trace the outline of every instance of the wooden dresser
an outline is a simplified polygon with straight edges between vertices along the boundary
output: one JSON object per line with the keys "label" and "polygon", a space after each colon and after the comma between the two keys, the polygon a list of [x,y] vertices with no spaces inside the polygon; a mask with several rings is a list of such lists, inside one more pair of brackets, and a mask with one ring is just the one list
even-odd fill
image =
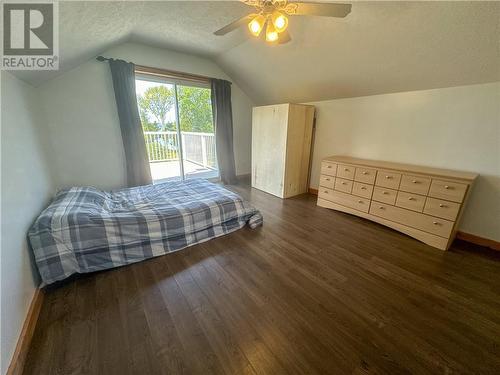
{"label": "wooden dresser", "polygon": [[380,161],[368,160],[342,156],[332,156],[322,160],[317,203],[319,206],[338,210],[359,216],[387,226],[404,233],[439,249],[447,250],[454,239],[461,216],[474,181],[478,174]]}

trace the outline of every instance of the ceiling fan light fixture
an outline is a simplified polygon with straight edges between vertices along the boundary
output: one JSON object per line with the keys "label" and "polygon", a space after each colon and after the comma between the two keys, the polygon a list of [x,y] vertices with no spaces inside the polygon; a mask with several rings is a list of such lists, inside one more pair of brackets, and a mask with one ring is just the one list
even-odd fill
{"label": "ceiling fan light fixture", "polygon": [[266,19],[262,14],[259,14],[249,22],[248,27],[250,31],[254,36],[258,37],[264,27],[264,26]]}
{"label": "ceiling fan light fixture", "polygon": [[[316,0],[311,1],[293,0],[241,0],[245,5],[255,8],[253,12],[243,16],[215,31],[214,34],[218,36],[222,36],[237,29],[242,26],[247,26],[251,35],[258,37],[263,35],[268,43],[285,44],[290,42],[291,38],[288,31],[289,17],[302,16],[318,16],[344,18],[351,12],[352,4],[333,3]],[[263,29],[266,29],[264,35],[263,34]]]}
{"label": "ceiling fan light fixture", "polygon": [[278,11],[274,11],[271,18],[275,29],[278,33],[280,33],[286,30],[288,26],[288,19],[285,15]]}
{"label": "ceiling fan light fixture", "polygon": [[273,24],[273,22],[268,22],[266,32],[266,41],[269,42],[275,42],[277,41],[279,36],[277,31]]}

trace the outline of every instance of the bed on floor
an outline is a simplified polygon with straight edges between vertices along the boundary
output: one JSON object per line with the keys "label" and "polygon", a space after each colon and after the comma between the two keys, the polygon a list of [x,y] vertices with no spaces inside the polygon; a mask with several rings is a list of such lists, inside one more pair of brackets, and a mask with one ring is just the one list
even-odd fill
{"label": "bed on floor", "polygon": [[247,225],[252,229],[262,225],[262,217],[259,211],[252,207],[237,194],[220,186],[201,179],[172,182],[111,191],[104,191],[89,187],[74,187],[60,191],[49,206],[41,214],[30,229],[28,234],[38,269],[44,286],[66,278],[73,274],[92,272],[126,265],[179,250],[237,230]]}

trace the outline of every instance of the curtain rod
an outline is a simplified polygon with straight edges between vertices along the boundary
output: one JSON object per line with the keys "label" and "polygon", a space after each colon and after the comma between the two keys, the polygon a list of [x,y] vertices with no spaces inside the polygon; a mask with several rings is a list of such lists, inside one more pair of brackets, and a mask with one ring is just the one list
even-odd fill
{"label": "curtain rod", "polygon": [[[169,78],[180,79],[189,81],[198,82],[210,83],[212,79],[216,79],[211,77],[200,75],[183,72],[164,69],[134,64],[136,73],[140,73]],[[112,58],[108,58],[103,56],[97,56],[96,60],[101,62],[114,60]],[[227,81],[231,84],[233,82]]]}

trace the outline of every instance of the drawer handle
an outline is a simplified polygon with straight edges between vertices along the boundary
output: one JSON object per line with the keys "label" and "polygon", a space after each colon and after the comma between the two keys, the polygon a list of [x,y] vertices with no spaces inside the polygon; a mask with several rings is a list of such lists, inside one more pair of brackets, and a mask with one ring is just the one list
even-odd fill
{"label": "drawer handle", "polygon": [[362,190],[366,190],[366,187],[362,186],[361,189]]}
{"label": "drawer handle", "polygon": [[369,173],[365,171],[362,172],[363,175],[367,175]]}
{"label": "drawer handle", "polygon": [[364,202],[362,200],[358,200],[358,204],[359,202],[360,204]]}
{"label": "drawer handle", "polygon": [[327,194],[328,194],[328,191],[325,190],[324,193]]}
{"label": "drawer handle", "polygon": [[385,178],[388,179],[392,179],[392,176],[386,175]]}
{"label": "drawer handle", "polygon": [[433,224],[436,225],[440,225],[442,224],[436,221],[433,221]]}
{"label": "drawer handle", "polygon": [[447,205],[441,204],[439,204],[439,207],[443,208],[447,208]]}
{"label": "drawer handle", "polygon": [[341,182],[342,185],[346,185],[346,182]]}
{"label": "drawer handle", "polygon": [[344,171],[349,171],[349,169],[348,168],[344,168]]}
{"label": "drawer handle", "polygon": [[415,184],[419,183],[419,181],[415,180],[414,180],[411,182]]}
{"label": "drawer handle", "polygon": [[381,193],[385,195],[389,194],[387,191],[384,191]]}
{"label": "drawer handle", "polygon": [[329,169],[333,167],[330,165],[328,165],[327,168],[329,168]]}
{"label": "drawer handle", "polygon": [[330,178],[327,178],[324,180],[329,181],[330,181]]}
{"label": "drawer handle", "polygon": [[411,201],[416,199],[415,198],[411,197],[410,197],[407,199]]}
{"label": "drawer handle", "polygon": [[448,185],[445,185],[444,188],[447,189],[452,189],[452,187]]}
{"label": "drawer handle", "polygon": [[379,209],[384,209],[384,207],[383,206],[379,206]]}

